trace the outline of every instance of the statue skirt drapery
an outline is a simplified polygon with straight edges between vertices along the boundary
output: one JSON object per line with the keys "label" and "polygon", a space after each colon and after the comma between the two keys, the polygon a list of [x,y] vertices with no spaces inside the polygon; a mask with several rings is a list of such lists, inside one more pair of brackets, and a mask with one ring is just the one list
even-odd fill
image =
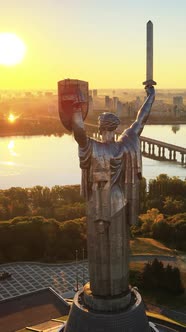
{"label": "statue skirt drapery", "polygon": [[122,209],[112,216],[110,220],[95,220],[93,208],[88,209],[88,228],[87,232],[88,240],[89,272],[90,282],[90,287],[93,294],[99,296],[116,296],[124,293],[128,291],[129,275],[129,225],[127,221],[127,205],[122,208]]}

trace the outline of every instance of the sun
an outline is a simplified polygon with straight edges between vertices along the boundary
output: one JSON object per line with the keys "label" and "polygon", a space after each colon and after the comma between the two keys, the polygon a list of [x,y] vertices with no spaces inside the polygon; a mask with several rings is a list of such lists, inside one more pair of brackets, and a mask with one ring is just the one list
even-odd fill
{"label": "sun", "polygon": [[4,32],[5,33],[0,33],[0,65],[9,66],[13,66],[22,62],[26,52],[26,47],[24,43],[16,34],[12,33]]}
{"label": "sun", "polygon": [[8,119],[8,120],[10,123],[14,123],[16,121],[17,117],[11,113],[10,112]]}

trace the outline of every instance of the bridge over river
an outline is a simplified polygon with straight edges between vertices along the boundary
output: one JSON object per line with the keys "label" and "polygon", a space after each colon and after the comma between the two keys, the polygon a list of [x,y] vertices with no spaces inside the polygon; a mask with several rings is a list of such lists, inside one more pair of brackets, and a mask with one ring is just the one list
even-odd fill
{"label": "bridge over river", "polygon": [[143,156],[153,159],[163,161],[167,160],[169,161],[178,162],[186,166],[186,148],[178,146],[164,142],[142,136],[140,137],[141,143],[141,148]]}
{"label": "bridge over river", "polygon": [[[186,148],[171,144],[165,142],[142,136],[140,136],[141,143],[141,147],[142,155],[145,157],[150,158],[155,160],[164,161],[176,162],[183,165],[184,166],[186,166]],[[99,140],[101,137],[99,133],[97,131],[97,126],[95,125],[87,124],[86,122],[86,126],[88,130],[93,136],[95,138]],[[120,133],[116,133],[116,138],[119,137]]]}

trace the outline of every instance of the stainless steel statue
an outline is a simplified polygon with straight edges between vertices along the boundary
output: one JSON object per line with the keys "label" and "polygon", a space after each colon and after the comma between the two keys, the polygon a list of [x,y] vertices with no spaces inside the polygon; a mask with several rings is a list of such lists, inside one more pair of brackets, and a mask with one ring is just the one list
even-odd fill
{"label": "stainless steel statue", "polygon": [[[147,98],[139,111],[135,122],[126,130],[121,135],[117,141],[115,141],[115,131],[120,122],[116,115],[112,113],[105,113],[101,114],[98,120],[100,134],[103,136],[101,142],[87,136],[84,128],[84,124],[81,109],[81,100],[73,100],[71,105],[72,113],[71,127],[75,138],[79,145],[79,150],[80,166],[82,170],[82,193],[86,200],[87,206],[88,229],[87,234],[90,287],[93,296],[110,297],[127,294],[129,285],[129,226],[135,223],[137,219],[139,198],[139,184],[142,174],[140,143],[139,137],[148,118],[155,96],[155,92],[153,86],[146,86]],[[82,103],[86,102],[82,98]]]}
{"label": "stainless steel statue", "polygon": [[153,87],[156,83],[153,79],[153,25],[150,20],[147,24],[147,65],[145,86],[147,97],[136,117],[136,121],[115,140],[115,132],[120,120],[112,113],[104,113],[100,115],[98,122],[102,140],[98,141],[86,135],[83,121],[86,117],[88,108],[88,82],[68,79],[58,82],[59,110],[61,120],[66,128],[73,131],[75,138],[79,145],[80,166],[82,170],[82,182],[81,189],[87,203],[87,236],[89,272],[90,283],[85,284],[75,295],[67,323],[64,332],[99,332],[103,331],[112,332],[150,332],[150,327],[141,296],[136,288],[129,288],[129,227],[136,222],[138,213],[139,189],[139,183],[142,173],[140,142],[139,137],[148,118],[155,96],[155,92]]}

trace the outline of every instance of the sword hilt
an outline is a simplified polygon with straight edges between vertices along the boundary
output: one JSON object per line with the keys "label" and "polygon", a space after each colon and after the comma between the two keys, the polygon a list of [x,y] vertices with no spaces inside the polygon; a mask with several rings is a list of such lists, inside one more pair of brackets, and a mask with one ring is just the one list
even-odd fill
{"label": "sword hilt", "polygon": [[154,80],[150,79],[151,80],[147,80],[143,82],[143,85],[148,86],[152,86],[157,84]]}

